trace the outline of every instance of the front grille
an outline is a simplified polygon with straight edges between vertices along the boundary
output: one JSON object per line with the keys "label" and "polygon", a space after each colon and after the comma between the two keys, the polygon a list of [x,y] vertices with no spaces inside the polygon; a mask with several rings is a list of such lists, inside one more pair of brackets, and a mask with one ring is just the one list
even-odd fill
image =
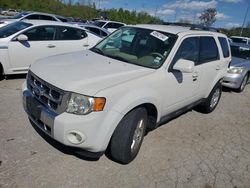
{"label": "front grille", "polygon": [[27,81],[27,86],[30,91],[37,100],[58,114],[63,112],[64,111],[65,111],[66,106],[65,108],[67,97],[67,93],[64,91],[46,82],[40,78],[30,71],[28,72]]}

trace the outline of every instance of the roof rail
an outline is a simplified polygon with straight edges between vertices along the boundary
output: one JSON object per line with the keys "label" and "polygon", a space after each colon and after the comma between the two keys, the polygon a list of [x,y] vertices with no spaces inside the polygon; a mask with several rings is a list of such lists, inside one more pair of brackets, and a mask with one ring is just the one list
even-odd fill
{"label": "roof rail", "polygon": [[173,22],[165,22],[162,24],[167,25],[171,25],[178,26],[189,27],[190,27],[194,24],[187,23]]}
{"label": "roof rail", "polygon": [[216,32],[220,32],[220,30],[216,28],[212,27],[205,26],[203,25],[193,24],[190,29],[191,30],[196,30],[209,31]]}
{"label": "roof rail", "polygon": [[177,26],[190,27],[190,30],[196,30],[209,31],[216,32],[220,32],[220,30],[216,28],[212,27],[210,27],[198,24],[183,23],[175,22],[165,22],[162,24],[167,25],[172,25]]}

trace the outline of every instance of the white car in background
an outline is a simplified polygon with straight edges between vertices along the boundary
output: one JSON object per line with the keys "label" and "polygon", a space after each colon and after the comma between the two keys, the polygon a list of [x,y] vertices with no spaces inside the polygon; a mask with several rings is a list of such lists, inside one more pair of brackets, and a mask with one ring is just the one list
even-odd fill
{"label": "white car in background", "polygon": [[7,9],[9,10],[2,11],[1,14],[7,16],[13,16],[19,13],[17,10],[13,9]]}
{"label": "white car in background", "polygon": [[238,43],[245,44],[249,45],[250,43],[250,38],[246,37],[236,36],[231,36],[230,39],[231,39],[233,43]]}
{"label": "white car in background", "polygon": [[57,15],[45,13],[37,12],[22,12],[20,13],[15,15],[15,16],[0,20],[0,27],[2,27],[9,24],[17,21],[26,20],[44,20],[51,21],[66,22],[68,21],[67,18]]}
{"label": "white car in background", "polygon": [[82,28],[78,27],[68,24],[58,22],[44,21],[32,20],[34,21],[22,21],[13,23],[6,26],[0,29],[0,71],[1,75],[18,74],[27,73],[29,66],[40,58],[44,58],[49,56],[83,50],[87,49],[95,45],[101,38]]}
{"label": "white car in background", "polygon": [[121,27],[127,25],[124,23],[118,22],[106,20],[97,20],[94,22],[94,26],[95,25],[99,27],[105,28],[106,29],[110,32],[113,32]]}
{"label": "white car in background", "polygon": [[93,33],[102,38],[103,38],[109,35],[111,32],[110,33],[107,29],[99,27],[95,25],[83,23],[77,22],[68,22],[71,24],[78,26],[87,30]]}

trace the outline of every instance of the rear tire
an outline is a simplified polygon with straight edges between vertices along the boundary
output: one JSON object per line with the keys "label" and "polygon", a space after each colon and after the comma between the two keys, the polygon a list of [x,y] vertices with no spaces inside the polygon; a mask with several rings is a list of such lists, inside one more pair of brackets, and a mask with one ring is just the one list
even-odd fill
{"label": "rear tire", "polygon": [[244,77],[239,88],[235,91],[240,92],[242,92],[244,90],[247,83],[248,82],[249,74],[247,73]]}
{"label": "rear tire", "polygon": [[133,110],[127,114],[125,115],[116,128],[111,139],[110,144],[110,156],[113,160],[123,164],[127,164],[131,162],[137,155],[139,151],[144,137],[147,124],[147,112],[145,108],[140,107]]}
{"label": "rear tire", "polygon": [[221,95],[222,91],[222,87],[221,83],[217,83],[212,90],[209,95],[204,102],[200,104],[197,108],[197,110],[203,113],[211,113],[217,106],[219,102]]}

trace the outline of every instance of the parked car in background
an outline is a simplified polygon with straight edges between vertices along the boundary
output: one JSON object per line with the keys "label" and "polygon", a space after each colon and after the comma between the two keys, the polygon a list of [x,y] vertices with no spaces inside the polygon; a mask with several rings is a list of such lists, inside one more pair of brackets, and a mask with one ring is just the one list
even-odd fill
{"label": "parked car in background", "polygon": [[78,26],[86,29],[87,30],[92,32],[93,33],[94,33],[100,37],[103,38],[109,35],[111,32],[109,32],[109,31],[105,29],[94,25],[88,24],[80,24],[82,23],[78,24]]}
{"label": "parked car in background", "polygon": [[58,22],[49,21],[29,20],[21,21],[10,24],[4,27],[0,28],[0,73],[3,75],[16,74],[27,73],[29,66],[37,60],[44,57],[87,49],[95,45],[101,38],[82,28],[74,26],[69,24]]}
{"label": "parked car in background", "polygon": [[239,92],[242,92],[248,82],[250,74],[250,46],[245,44],[233,43],[229,46],[231,46],[232,60],[228,69],[227,73],[224,78],[223,81],[223,86],[234,89]]}
{"label": "parked car in background", "polygon": [[113,32],[119,28],[126,25],[125,23],[118,22],[106,20],[96,20],[93,24],[99,27],[105,28],[106,29],[110,32]]}
{"label": "parked car in background", "polygon": [[0,27],[2,27],[8,24],[18,21],[25,20],[23,19],[30,20],[44,20],[51,21],[66,22],[68,21],[67,18],[57,15],[44,13],[38,12],[22,12],[12,17],[6,18],[8,19],[1,19],[0,22]]}
{"label": "parked car in background", "polygon": [[7,9],[9,10],[5,10],[1,12],[2,15],[9,16],[14,16],[19,13],[17,10],[13,9]]}
{"label": "parked car in background", "polygon": [[235,43],[248,44],[246,45],[250,44],[250,38],[246,37],[235,36],[231,36],[230,38],[234,44]]}

